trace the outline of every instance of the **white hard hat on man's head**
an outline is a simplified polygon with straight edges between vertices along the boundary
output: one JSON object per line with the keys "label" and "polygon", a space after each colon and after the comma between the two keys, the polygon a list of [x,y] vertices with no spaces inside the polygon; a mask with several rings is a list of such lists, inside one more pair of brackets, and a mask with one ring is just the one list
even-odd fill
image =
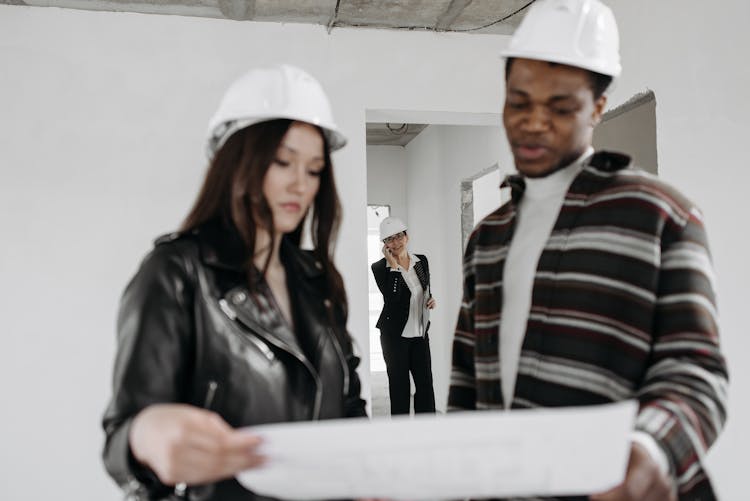
{"label": "white hard hat on man's head", "polygon": [[286,64],[267,67],[252,69],[233,82],[224,95],[217,110],[209,122],[208,131],[207,153],[210,159],[233,133],[256,123],[277,119],[287,119],[309,123],[321,127],[332,152],[346,145],[346,139],[335,124],[329,101],[320,83],[310,75],[299,68]]}
{"label": "white hard hat on man's head", "polygon": [[389,237],[405,231],[407,230],[407,228],[403,221],[395,217],[386,217],[380,224],[379,230],[380,236],[380,240],[382,241]]}
{"label": "white hard hat on man's head", "polygon": [[502,53],[503,58],[523,58],[553,62],[581,68],[617,78],[621,72],[618,29],[612,11],[599,0],[537,0],[531,7],[515,32],[509,46]]}

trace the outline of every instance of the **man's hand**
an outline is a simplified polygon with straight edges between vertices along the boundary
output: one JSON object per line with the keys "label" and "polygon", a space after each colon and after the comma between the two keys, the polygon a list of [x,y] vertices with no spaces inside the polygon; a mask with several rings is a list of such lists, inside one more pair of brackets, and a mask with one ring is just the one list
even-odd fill
{"label": "man's hand", "polygon": [[590,501],[676,501],[676,494],[673,480],[663,473],[646,449],[639,444],[632,443],[630,457],[625,479],[623,483],[610,491],[590,496]]}
{"label": "man's hand", "polygon": [[140,462],[150,467],[165,485],[174,485],[178,483],[199,484],[227,478],[239,472],[263,464],[264,458],[255,451],[260,442],[259,437],[231,428],[218,414],[204,409],[182,404],[154,404],[137,414],[130,428],[129,443],[134,457]]}
{"label": "man's hand", "polygon": [[426,303],[426,307],[429,309],[434,309],[436,306],[436,302],[434,298],[432,297],[430,297]]}

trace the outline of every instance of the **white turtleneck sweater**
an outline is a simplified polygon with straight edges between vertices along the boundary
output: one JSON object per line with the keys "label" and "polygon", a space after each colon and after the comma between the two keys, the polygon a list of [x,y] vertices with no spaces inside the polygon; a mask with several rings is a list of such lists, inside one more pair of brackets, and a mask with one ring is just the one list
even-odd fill
{"label": "white turtleneck sweater", "polygon": [[[505,408],[510,408],[514,395],[521,349],[525,335],[531,304],[533,285],[538,262],[546,242],[550,236],[571,183],[583,168],[585,162],[594,150],[590,146],[584,154],[571,164],[545,177],[537,178],[524,177],[525,190],[519,204],[516,226],[504,266],[503,279],[503,297],[499,349],[502,392]],[[631,436],[632,441],[642,445],[665,473],[669,472],[668,459],[653,437],[643,432],[634,431]]]}
{"label": "white turtleneck sweater", "polygon": [[582,169],[583,162],[594,150],[590,147],[583,155],[570,165],[542,178],[524,178],[526,187],[518,207],[516,226],[505,263],[503,275],[503,298],[499,350],[503,399],[506,408],[510,408],[514,393],[521,348],[525,334],[531,305],[533,283],[538,262],[544,246],[550,235],[566,194],[573,180]]}

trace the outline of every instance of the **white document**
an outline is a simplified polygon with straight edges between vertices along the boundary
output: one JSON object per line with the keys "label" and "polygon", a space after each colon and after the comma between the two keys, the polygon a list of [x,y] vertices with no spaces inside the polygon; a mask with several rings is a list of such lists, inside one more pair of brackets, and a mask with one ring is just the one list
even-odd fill
{"label": "white document", "polygon": [[629,455],[630,439],[637,402],[627,401],[599,406],[529,410],[466,412],[427,416],[369,419],[350,419],[257,426],[246,430],[262,437],[261,451],[269,460],[261,467],[243,472],[236,477],[242,485],[254,492],[275,497],[298,500],[376,497],[404,500],[445,499],[449,498],[566,495],[582,495],[605,491],[623,482]]}

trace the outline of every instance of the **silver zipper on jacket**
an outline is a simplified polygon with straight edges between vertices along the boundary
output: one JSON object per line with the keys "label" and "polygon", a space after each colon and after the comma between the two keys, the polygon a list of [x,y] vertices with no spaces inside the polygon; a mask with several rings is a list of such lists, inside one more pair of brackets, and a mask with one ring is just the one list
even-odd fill
{"label": "silver zipper on jacket", "polygon": [[236,320],[237,318],[236,312],[235,312],[233,308],[231,308],[226,300],[222,298],[222,299],[219,300],[219,305],[222,311],[232,320]]}
{"label": "silver zipper on jacket", "polygon": [[217,381],[211,380],[208,385],[207,393],[204,401],[203,408],[209,409],[213,402],[218,385]]}
{"label": "silver zipper on jacket", "polygon": [[[343,391],[344,403],[349,392],[350,380],[349,367],[341,345],[332,326],[328,326],[328,331],[333,341],[333,343],[342,366],[344,380]],[[330,313],[332,306],[330,299],[324,299],[324,305],[329,312]]]}
{"label": "silver zipper on jacket", "polygon": [[235,310],[224,298],[219,300],[220,308],[229,318],[242,324],[252,332],[270,344],[292,355],[307,368],[315,383],[315,396],[313,410],[312,420],[318,420],[320,415],[320,410],[322,402],[322,386],[320,378],[317,372],[307,358],[303,354],[292,349],[285,344],[280,342],[271,335],[264,335],[263,329],[256,325],[251,325],[239,318]]}
{"label": "silver zipper on jacket", "polygon": [[[215,396],[216,391],[218,387],[218,383],[214,380],[210,380],[208,384],[208,388],[206,394],[203,405],[203,408],[209,410]],[[182,499],[186,499],[188,486],[185,482],[180,482],[175,485],[174,494],[177,498]]]}
{"label": "silver zipper on jacket", "polygon": [[343,394],[345,401],[349,391],[350,381],[349,370],[347,362],[343,352],[343,348],[341,347],[338,339],[332,327],[328,327],[329,333],[333,339],[333,344],[337,353],[342,366],[344,381]]}
{"label": "silver zipper on jacket", "polygon": [[[275,356],[265,343],[260,341],[254,337],[249,336],[245,339],[247,339],[267,358],[269,362],[273,362],[275,360]],[[228,304],[225,299],[221,299],[219,302],[220,307],[225,314],[233,321],[237,321],[237,316],[235,311]]]}

